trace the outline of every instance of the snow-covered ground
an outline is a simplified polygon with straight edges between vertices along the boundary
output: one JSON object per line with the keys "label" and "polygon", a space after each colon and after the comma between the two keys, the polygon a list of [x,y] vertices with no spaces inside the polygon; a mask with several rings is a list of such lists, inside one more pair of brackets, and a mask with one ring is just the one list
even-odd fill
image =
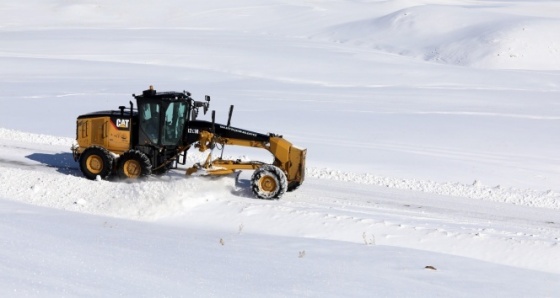
{"label": "snow-covered ground", "polygon": [[[560,140],[560,40],[560,3],[553,1],[466,1],[444,0],[408,1],[223,1],[26,1],[0,3],[0,224],[0,297],[96,296],[224,296],[245,297],[280,296],[329,297],[416,296],[555,297],[560,290]],[[225,122],[229,104],[235,104],[233,125],[251,130],[278,133],[299,146],[308,148],[307,179],[301,188],[277,201],[253,200],[247,184],[251,173],[217,179],[184,176],[183,169],[140,182],[89,181],[82,176],[69,150],[75,134],[75,119],[78,114],[125,105],[150,84],[158,90],[189,90],[197,100],[209,93],[219,122]],[[226,147],[225,156],[270,158],[258,150]],[[199,161],[203,155],[189,151],[189,162]]]}

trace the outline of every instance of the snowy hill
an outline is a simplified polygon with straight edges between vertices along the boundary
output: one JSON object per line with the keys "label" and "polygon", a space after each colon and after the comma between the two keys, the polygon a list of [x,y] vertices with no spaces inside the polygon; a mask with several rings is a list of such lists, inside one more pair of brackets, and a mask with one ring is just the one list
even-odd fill
{"label": "snowy hill", "polygon": [[[530,12],[524,15],[522,10],[539,5],[532,3],[522,3],[513,8],[503,5],[499,8],[494,5],[458,5],[424,4],[403,9],[370,19],[355,21],[330,27],[319,35],[330,41],[362,47],[442,63],[485,68],[516,69],[543,69],[556,70],[560,68],[560,43],[556,39],[556,34],[560,29],[560,21],[556,18],[536,16]],[[552,5],[550,9],[558,11],[560,7],[557,3]]]}
{"label": "snowy hill", "polygon": [[[24,1],[0,4],[4,16],[0,24],[0,237],[0,297],[114,296],[327,297],[415,296],[554,297],[560,289],[560,161],[558,157],[560,109],[560,45],[556,37],[560,27],[559,4],[552,1],[272,1],[165,1]],[[255,200],[248,188],[250,173],[218,179],[184,176],[184,168],[139,182],[91,181],[83,177],[69,150],[75,136],[75,118],[81,114],[125,105],[149,85],[163,90],[190,90],[196,100],[209,93],[219,122],[225,122],[228,105],[235,104],[234,125],[251,130],[280,133],[297,145],[308,149],[307,178],[301,188],[277,201]],[[224,154],[235,158],[264,157],[260,150],[226,147]],[[199,161],[204,155],[189,151],[189,163]]]}

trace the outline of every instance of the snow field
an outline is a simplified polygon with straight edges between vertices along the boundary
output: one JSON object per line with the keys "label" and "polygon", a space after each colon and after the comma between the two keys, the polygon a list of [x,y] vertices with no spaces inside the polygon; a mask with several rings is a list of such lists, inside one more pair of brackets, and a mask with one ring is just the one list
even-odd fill
{"label": "snow field", "polygon": [[[109,217],[102,217],[27,206],[8,200],[1,200],[0,230],[7,241],[0,247],[0,253],[11,257],[2,260],[2,285],[0,292],[3,296],[95,296],[108,294],[130,296],[168,295],[172,296],[195,295],[223,296],[264,295],[272,297],[330,295],[368,296],[372,293],[387,296],[416,295],[420,292],[465,297],[473,293],[479,295],[499,295],[506,286],[510,292],[521,296],[532,295],[549,296],[555,291],[549,286],[555,282],[557,275],[521,269],[442,254],[427,254],[423,251],[380,245],[370,245],[295,237],[283,237],[249,233],[245,230],[223,231],[128,221]],[[504,278],[495,279],[496,273]],[[424,268],[432,265],[436,270]]]}
{"label": "snow field", "polygon": [[[78,2],[29,0],[0,4],[0,172],[0,297],[116,296],[353,297],[391,296],[396,297],[554,297],[560,290],[559,145],[560,45],[557,40],[560,5],[554,1],[466,1],[462,0],[390,1],[235,1],[128,1],[87,0]],[[191,91],[197,100],[210,93],[218,121],[223,123],[230,103],[235,105],[234,127],[281,134],[294,144],[308,149],[307,178],[301,188],[277,201],[254,200],[248,187],[250,173],[216,179],[184,176],[184,169],[142,181],[90,181],[83,178],[69,151],[75,132],[75,117],[80,114],[123,106],[150,84],[158,90]],[[225,154],[234,158],[261,158],[262,152],[227,147]],[[201,161],[202,155],[191,149],[188,162]]]}
{"label": "snow field", "polygon": [[[73,140],[3,129],[0,135],[4,159],[1,163],[5,170],[0,175],[0,181],[4,186],[5,196],[24,203],[70,211],[120,218],[223,231],[235,231],[256,234],[331,240],[372,245],[385,245],[418,249],[467,257],[517,267],[556,273],[558,265],[550,259],[560,259],[559,251],[555,248],[560,240],[556,232],[559,222],[555,214],[558,208],[553,204],[545,204],[550,193],[510,189],[492,194],[493,188],[485,188],[477,184],[468,186],[457,184],[440,185],[432,182],[410,181],[320,169],[307,169],[308,178],[304,187],[286,195],[279,201],[254,200],[249,185],[250,173],[242,173],[237,181],[234,176],[217,178],[184,176],[184,170],[173,171],[161,177],[151,177],[142,181],[91,181],[83,178],[70,153],[64,153],[65,146],[51,145],[45,151],[44,144]],[[517,221],[512,229],[510,216],[498,217],[493,213],[502,208],[501,213],[514,214],[523,210],[524,218],[517,217]],[[188,155],[190,163],[202,160],[204,155],[195,153]],[[543,205],[533,209],[540,201]],[[550,196],[549,202],[557,202]]]}

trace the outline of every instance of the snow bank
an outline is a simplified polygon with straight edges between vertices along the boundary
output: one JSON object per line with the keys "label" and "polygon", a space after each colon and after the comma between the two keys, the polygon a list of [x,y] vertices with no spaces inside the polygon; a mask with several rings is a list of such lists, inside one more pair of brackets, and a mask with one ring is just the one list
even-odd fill
{"label": "snow bank", "polygon": [[19,131],[0,127],[0,139],[13,141],[20,142],[26,142],[39,144],[52,145],[67,145],[69,149],[75,139],[64,137],[60,137],[42,134],[38,134],[26,132]]}
{"label": "snow bank", "polygon": [[228,194],[228,186],[233,184],[231,179],[212,181],[203,178],[193,177],[187,178],[182,175],[169,176],[138,181],[93,181],[85,179],[76,169],[69,171],[77,176],[47,173],[43,168],[29,166],[22,169],[16,168],[4,168],[0,176],[4,196],[25,203],[64,210],[122,218],[149,221],[176,215],[197,205],[202,204]]}
{"label": "snow bank", "polygon": [[442,183],[431,181],[403,179],[376,176],[368,173],[364,174],[360,174],[329,169],[321,168],[308,168],[306,172],[308,176],[320,179],[355,182],[354,183],[382,186],[389,188],[402,189],[436,194],[441,195],[462,197],[474,199],[506,203],[525,206],[555,209],[560,209],[560,193],[551,190],[541,191],[529,189],[505,188],[498,185],[493,187],[484,185],[479,181],[475,181],[470,185],[452,182]]}

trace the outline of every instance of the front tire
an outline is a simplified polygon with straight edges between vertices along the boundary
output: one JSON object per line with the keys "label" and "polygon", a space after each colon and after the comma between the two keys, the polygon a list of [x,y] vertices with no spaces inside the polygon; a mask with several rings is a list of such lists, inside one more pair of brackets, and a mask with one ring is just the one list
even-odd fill
{"label": "front tire", "polygon": [[269,200],[274,199],[278,199],[286,192],[287,188],[287,179],[285,173],[279,168],[273,165],[264,165],[256,170],[253,174],[251,180],[251,184],[253,193],[257,198]]}
{"label": "front tire", "polygon": [[136,150],[130,150],[125,152],[119,157],[119,161],[117,171],[119,177],[125,179],[136,179],[144,177],[151,175],[152,171],[152,167],[151,163],[146,155],[140,151]]}
{"label": "front tire", "polygon": [[114,159],[110,152],[104,148],[99,146],[91,146],[84,151],[80,156],[80,169],[86,178],[91,180],[95,180],[98,175],[103,179],[107,179],[111,176],[112,172],[113,165]]}

